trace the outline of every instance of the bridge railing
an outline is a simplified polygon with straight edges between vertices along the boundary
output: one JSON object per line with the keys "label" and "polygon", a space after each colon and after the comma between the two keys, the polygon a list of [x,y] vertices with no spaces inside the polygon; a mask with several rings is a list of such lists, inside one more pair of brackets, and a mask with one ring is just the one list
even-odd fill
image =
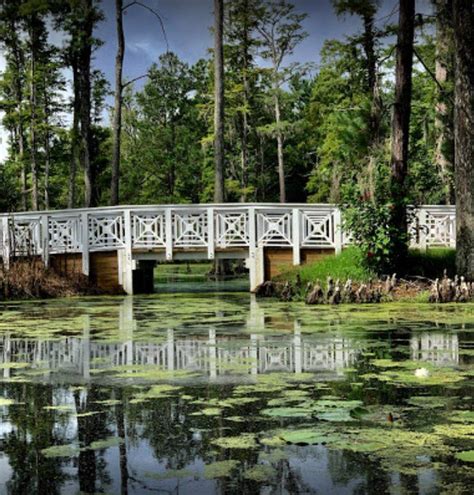
{"label": "bridge railing", "polygon": [[24,213],[1,215],[1,242],[3,250],[7,249],[10,255],[76,253],[122,249],[164,249],[170,260],[174,249],[207,248],[211,259],[216,249],[244,248],[261,246],[290,247],[295,246],[340,249],[342,242],[339,209],[332,205],[227,204],[223,205],[212,205],[133,206]]}
{"label": "bridge railing", "polygon": [[[2,257],[40,255],[47,259],[50,254],[65,253],[83,253],[112,250],[163,250],[168,260],[173,259],[173,250],[188,249],[207,249],[209,259],[213,259],[216,250],[246,248],[250,250],[260,247],[292,247],[297,258],[301,248],[323,249],[331,248],[339,252],[345,244],[350,243],[350,235],[342,231],[341,212],[336,206],[325,204],[236,204],[181,205],[129,206],[21,213],[0,215],[0,252]],[[423,249],[432,246],[455,247],[455,210],[453,206],[420,206],[412,209],[410,229],[413,246]]]}

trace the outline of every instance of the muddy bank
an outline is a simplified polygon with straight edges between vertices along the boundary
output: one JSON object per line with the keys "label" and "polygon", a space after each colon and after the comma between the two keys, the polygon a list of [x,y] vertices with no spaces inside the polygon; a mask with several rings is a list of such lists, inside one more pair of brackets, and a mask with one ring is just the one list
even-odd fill
{"label": "muddy bank", "polygon": [[46,268],[42,262],[34,258],[30,260],[12,261],[8,267],[4,266],[0,266],[0,300],[17,299],[48,298],[88,295],[101,293],[98,289],[93,287],[90,283],[87,277],[76,272],[62,272],[54,270],[50,268]]}

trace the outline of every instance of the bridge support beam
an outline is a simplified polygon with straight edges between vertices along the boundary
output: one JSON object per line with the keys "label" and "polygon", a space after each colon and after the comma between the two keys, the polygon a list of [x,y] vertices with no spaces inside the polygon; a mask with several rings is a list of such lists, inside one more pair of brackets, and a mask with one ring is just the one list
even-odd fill
{"label": "bridge support beam", "polygon": [[117,250],[118,262],[118,279],[119,285],[121,285],[125,293],[132,296],[134,292],[133,287],[133,271],[135,268],[136,261],[132,258],[131,252],[125,249]]}
{"label": "bridge support beam", "polygon": [[247,267],[249,269],[250,287],[250,291],[253,292],[255,291],[257,287],[265,281],[264,256],[264,247],[257,247],[257,248],[250,250],[249,257],[246,261]]}

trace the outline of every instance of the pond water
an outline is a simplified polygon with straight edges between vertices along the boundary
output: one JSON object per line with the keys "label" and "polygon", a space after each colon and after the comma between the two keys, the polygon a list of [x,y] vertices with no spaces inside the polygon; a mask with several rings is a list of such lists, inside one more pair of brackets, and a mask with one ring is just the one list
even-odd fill
{"label": "pond water", "polygon": [[74,494],[78,493],[143,494],[284,493],[353,494],[472,494],[474,483],[474,339],[474,305],[433,307],[407,304],[347,307],[309,307],[266,300],[262,302],[245,293],[209,293],[73,299],[0,304],[0,494]]}

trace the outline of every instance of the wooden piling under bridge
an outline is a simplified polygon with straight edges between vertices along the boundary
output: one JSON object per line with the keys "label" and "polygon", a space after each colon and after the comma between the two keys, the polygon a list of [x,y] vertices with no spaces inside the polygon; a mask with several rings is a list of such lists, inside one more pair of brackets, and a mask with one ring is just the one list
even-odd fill
{"label": "wooden piling under bridge", "polygon": [[[316,261],[325,256],[339,253],[350,241],[350,236],[343,232],[339,207],[327,204],[228,204],[127,206],[0,214],[0,256],[6,266],[13,259],[40,257],[44,264],[61,273],[81,273],[89,277],[92,283],[102,290],[113,293],[124,292],[128,294],[153,291],[153,267],[158,262],[189,260],[244,259],[249,272],[251,292],[262,282],[293,266]],[[455,208],[450,206],[423,206],[412,209],[411,246],[423,249],[434,246],[455,247]]]}

